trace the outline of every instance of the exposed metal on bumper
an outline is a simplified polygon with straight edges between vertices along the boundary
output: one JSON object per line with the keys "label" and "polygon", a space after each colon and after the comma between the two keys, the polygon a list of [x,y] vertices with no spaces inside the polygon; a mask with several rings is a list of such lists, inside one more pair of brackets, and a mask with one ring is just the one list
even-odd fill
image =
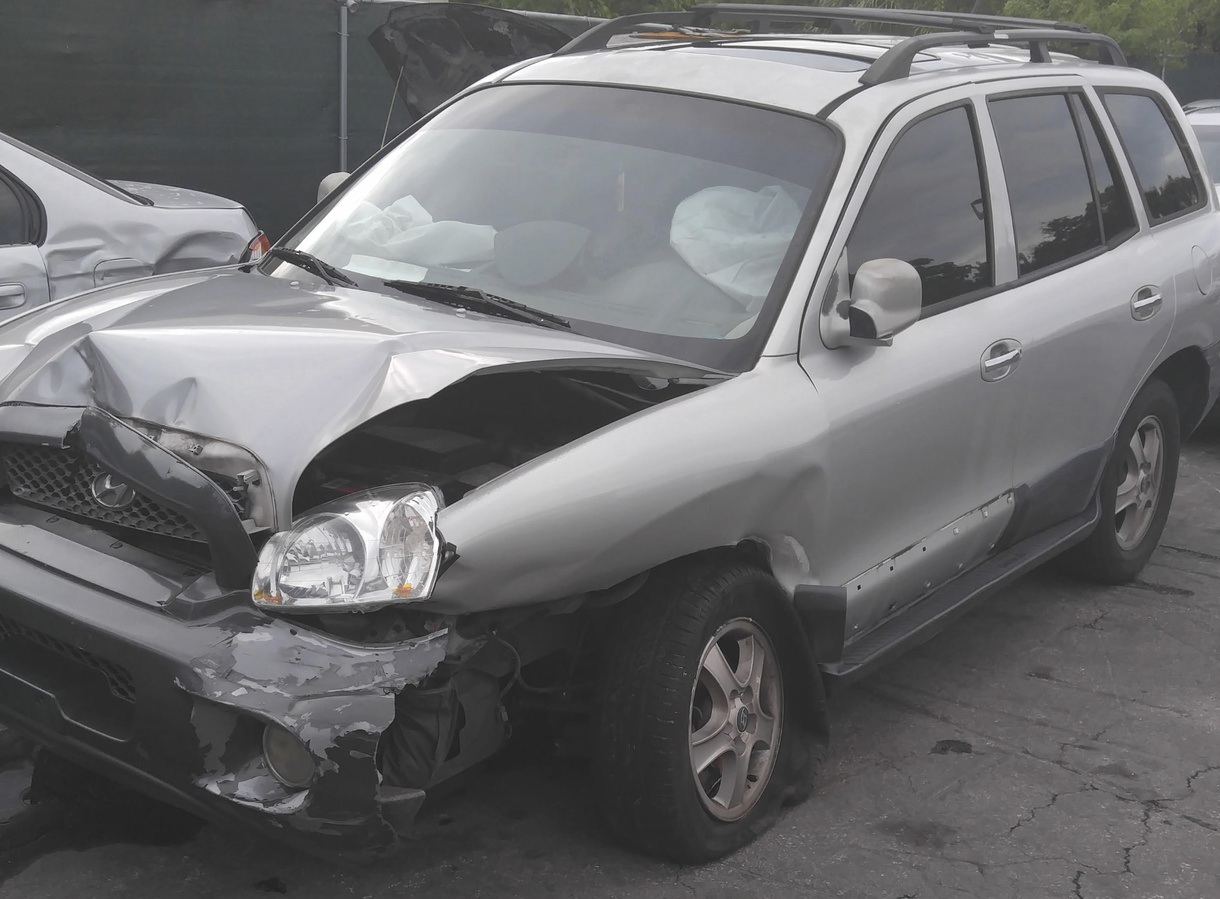
{"label": "exposed metal on bumper", "polygon": [[[368,648],[344,643],[254,611],[241,594],[218,589],[211,578],[175,577],[165,562],[128,546],[113,552],[107,540],[86,546],[72,529],[89,529],[22,506],[0,506],[0,720],[62,754],[125,783],[214,820],[235,820],[275,833],[277,837],[335,856],[368,856],[391,848],[409,825],[424,796],[421,791],[382,787],[375,762],[378,739],[394,718],[396,693],[423,681],[445,657],[444,633],[389,647]],[[292,792],[274,778],[262,754],[262,730],[268,722],[283,726],[303,741],[317,761],[317,777],[308,789]]]}

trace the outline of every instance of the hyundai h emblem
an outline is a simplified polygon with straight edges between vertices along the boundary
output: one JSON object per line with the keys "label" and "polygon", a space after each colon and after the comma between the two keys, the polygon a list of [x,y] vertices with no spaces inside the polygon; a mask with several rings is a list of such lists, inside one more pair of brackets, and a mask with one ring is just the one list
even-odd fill
{"label": "hyundai h emblem", "polygon": [[102,507],[111,510],[122,510],[132,505],[136,497],[136,491],[131,486],[117,479],[109,473],[101,473],[91,482],[90,491],[93,499]]}

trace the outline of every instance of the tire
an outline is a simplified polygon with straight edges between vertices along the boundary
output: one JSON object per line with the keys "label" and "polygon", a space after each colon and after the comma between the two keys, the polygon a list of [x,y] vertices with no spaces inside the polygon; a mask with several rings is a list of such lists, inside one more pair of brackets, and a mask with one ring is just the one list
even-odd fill
{"label": "tire", "polygon": [[1105,584],[1121,584],[1133,580],[1145,566],[1159,541],[1168,517],[1177,478],[1181,438],[1178,406],[1173,392],[1164,382],[1155,379],[1148,382],[1137,395],[1118,430],[1115,448],[1102,476],[1099,488],[1101,519],[1088,539],[1071,550],[1065,558],[1071,568],[1084,577]]}
{"label": "tire", "polygon": [[[769,574],[749,564],[725,562],[715,565],[679,566],[654,574],[641,593],[611,611],[617,619],[606,644],[594,724],[594,780],[603,817],[617,838],[646,852],[681,863],[699,863],[719,858],[749,843],[775,821],[784,805],[805,798],[826,745],[809,737],[799,709],[811,669],[794,638],[794,622],[784,615],[787,597]],[[750,661],[762,658],[762,666],[752,670]],[[695,776],[696,757],[703,773]]]}

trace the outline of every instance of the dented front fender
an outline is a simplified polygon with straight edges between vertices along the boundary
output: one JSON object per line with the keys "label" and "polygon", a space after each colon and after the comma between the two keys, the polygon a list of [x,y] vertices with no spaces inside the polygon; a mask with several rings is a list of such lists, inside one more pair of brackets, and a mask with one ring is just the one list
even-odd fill
{"label": "dented front fender", "polygon": [[767,546],[775,575],[789,591],[809,577],[810,555],[818,540],[816,512],[826,492],[821,449],[826,424],[812,383],[790,359],[765,360],[753,371],[633,415],[511,471],[440,512],[440,531],[460,555],[438,581],[428,607],[451,614],[528,604],[606,588],[667,561],[707,549],[753,541]]}

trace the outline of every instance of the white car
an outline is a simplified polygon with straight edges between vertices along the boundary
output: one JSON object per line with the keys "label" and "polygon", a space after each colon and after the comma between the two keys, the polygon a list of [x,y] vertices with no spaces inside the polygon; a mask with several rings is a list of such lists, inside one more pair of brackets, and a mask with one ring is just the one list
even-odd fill
{"label": "white car", "polygon": [[1220,99],[1194,101],[1184,106],[1184,111],[1196,134],[1200,143],[1206,165],[1209,170],[1212,181],[1220,186]]}
{"label": "white car", "polygon": [[0,133],[0,318],[86,290],[142,276],[202,268],[239,261],[249,248],[267,244],[248,212],[236,201],[193,190],[139,182],[103,181],[29,145]]}

